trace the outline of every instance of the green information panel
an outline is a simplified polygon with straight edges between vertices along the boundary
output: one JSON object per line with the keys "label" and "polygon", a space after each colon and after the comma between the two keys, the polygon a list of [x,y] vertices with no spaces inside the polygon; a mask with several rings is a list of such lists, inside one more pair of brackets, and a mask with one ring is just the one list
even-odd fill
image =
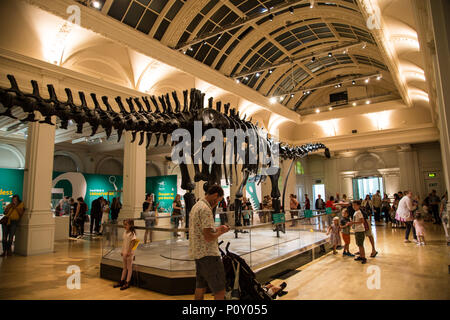
{"label": "green information panel", "polygon": [[168,176],[162,176],[148,177],[146,183],[146,193],[153,193],[155,196],[155,201],[159,203],[159,209],[163,209],[164,212],[172,212],[172,208],[173,202],[177,193],[177,175],[170,175]]}
{"label": "green information panel", "polygon": [[284,223],[285,221],[285,214],[283,213],[272,214],[273,222],[274,224],[279,223]]}
{"label": "green information panel", "polygon": [[304,210],[304,214],[305,218],[310,218],[314,215],[313,214],[312,210]]}

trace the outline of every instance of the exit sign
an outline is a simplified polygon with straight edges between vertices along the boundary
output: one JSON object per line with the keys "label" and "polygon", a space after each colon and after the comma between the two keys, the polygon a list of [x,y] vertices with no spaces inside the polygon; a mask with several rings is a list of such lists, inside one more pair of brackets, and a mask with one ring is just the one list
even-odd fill
{"label": "exit sign", "polygon": [[430,173],[429,172],[428,177],[433,178],[437,177],[436,176],[436,173]]}

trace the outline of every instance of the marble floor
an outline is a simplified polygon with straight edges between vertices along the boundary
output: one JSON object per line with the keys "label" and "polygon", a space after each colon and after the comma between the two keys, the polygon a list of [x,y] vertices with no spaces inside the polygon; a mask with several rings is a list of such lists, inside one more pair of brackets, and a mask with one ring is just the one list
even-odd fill
{"label": "marble floor", "polygon": [[[403,244],[404,229],[392,229],[383,225],[374,227],[379,255],[374,259],[370,259],[365,266],[341,255],[328,254],[300,268],[300,272],[285,280],[275,279],[274,285],[286,280],[289,293],[281,298],[289,300],[330,299],[450,299],[449,251],[442,228],[438,226],[427,224],[427,246],[419,247],[413,243]],[[124,291],[112,288],[112,281],[99,278],[99,268],[101,256],[101,241],[97,239],[91,241],[81,240],[72,240],[56,241],[54,253],[37,256],[14,256],[0,259],[0,299],[79,299],[83,300],[96,299],[164,299],[171,300],[192,299],[192,295],[182,296],[169,296],[134,287]],[[68,267],[75,265],[81,269],[81,289],[67,289]],[[380,289],[368,289],[367,281],[374,265],[380,272]],[[355,251],[354,238],[352,237],[352,251]],[[370,249],[370,244],[365,242],[366,251]],[[211,295],[207,295],[207,299],[211,299]]]}

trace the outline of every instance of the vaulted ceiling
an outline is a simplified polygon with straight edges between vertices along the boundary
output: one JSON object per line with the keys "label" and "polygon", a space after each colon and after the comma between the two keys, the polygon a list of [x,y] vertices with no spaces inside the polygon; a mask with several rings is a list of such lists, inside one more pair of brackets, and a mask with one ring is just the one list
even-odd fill
{"label": "vaulted ceiling", "polygon": [[[302,114],[310,113],[320,107],[331,106],[328,97],[332,93],[342,91],[347,87],[364,86],[365,98],[387,97],[391,99],[399,97],[387,68],[383,61],[375,40],[367,26],[356,0],[329,0],[325,1],[305,0],[200,0],[192,1],[170,0],[78,0],[83,4],[159,41],[169,47],[193,58],[267,97],[275,97],[279,103]],[[378,81],[365,82],[366,77],[379,76]]]}

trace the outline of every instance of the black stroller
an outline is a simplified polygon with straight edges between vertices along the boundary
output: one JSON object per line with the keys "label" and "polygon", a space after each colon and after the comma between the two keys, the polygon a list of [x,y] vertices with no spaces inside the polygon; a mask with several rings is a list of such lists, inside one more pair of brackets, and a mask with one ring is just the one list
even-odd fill
{"label": "black stroller", "polygon": [[[236,254],[229,251],[230,242],[228,242],[225,249],[226,253],[221,249],[219,247],[222,257],[226,278],[226,300],[254,300],[271,301],[276,297],[276,293],[274,297],[269,295],[268,290],[263,287],[256,279],[256,275],[251,269],[245,261],[245,260]],[[223,241],[218,244],[223,244]]]}

